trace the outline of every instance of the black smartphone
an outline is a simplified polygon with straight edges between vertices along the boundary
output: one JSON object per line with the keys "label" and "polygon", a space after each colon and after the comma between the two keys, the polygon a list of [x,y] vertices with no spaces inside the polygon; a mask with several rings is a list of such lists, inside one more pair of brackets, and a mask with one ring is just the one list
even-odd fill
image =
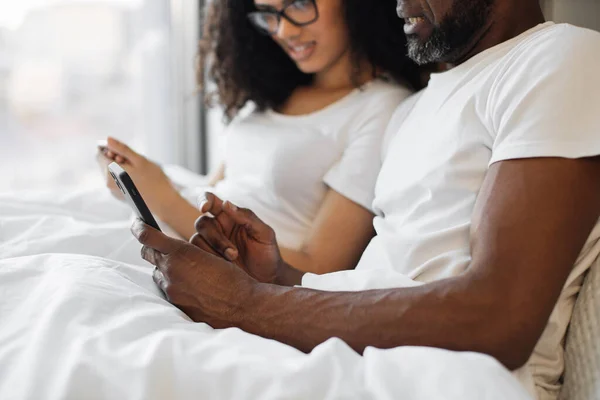
{"label": "black smartphone", "polygon": [[161,229],[153,216],[131,178],[125,170],[115,162],[113,162],[108,166],[109,172],[115,181],[116,184],[123,193],[127,202],[136,213],[138,217],[148,225],[160,231]]}

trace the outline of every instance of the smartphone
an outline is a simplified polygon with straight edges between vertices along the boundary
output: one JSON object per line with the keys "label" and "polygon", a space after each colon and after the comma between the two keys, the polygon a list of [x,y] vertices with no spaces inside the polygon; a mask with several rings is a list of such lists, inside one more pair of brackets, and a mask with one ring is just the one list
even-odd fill
{"label": "smartphone", "polygon": [[123,193],[127,202],[132,208],[140,219],[150,226],[160,231],[161,229],[153,216],[131,178],[125,170],[115,162],[113,162],[108,166],[109,172],[115,181],[116,184]]}

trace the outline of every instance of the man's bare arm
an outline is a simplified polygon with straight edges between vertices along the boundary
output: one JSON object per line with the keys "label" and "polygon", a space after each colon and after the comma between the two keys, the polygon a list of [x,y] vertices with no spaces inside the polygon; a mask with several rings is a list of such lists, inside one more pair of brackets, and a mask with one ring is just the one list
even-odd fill
{"label": "man's bare arm", "polygon": [[360,353],[367,347],[388,348],[407,345],[436,347],[460,351],[476,351],[494,356],[508,368],[516,369],[527,361],[545,326],[568,276],[584,244],[600,215],[600,160],[596,158],[576,160],[548,158],[498,162],[491,167],[478,198],[474,213],[472,236],[472,262],[466,272],[460,276],[419,287],[351,293],[327,293],[299,288],[288,288],[266,284],[259,285],[239,326],[246,331],[287,343],[304,351],[309,351],[331,337],[339,337]]}

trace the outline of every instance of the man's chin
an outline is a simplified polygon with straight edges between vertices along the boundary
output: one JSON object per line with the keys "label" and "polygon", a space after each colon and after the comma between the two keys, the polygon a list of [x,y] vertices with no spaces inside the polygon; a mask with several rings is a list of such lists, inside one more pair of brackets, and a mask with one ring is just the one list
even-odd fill
{"label": "man's chin", "polygon": [[443,41],[438,40],[434,35],[424,42],[416,35],[407,36],[407,41],[408,57],[412,59],[417,64],[421,65],[440,62],[444,62],[448,52],[447,46],[443,45]]}

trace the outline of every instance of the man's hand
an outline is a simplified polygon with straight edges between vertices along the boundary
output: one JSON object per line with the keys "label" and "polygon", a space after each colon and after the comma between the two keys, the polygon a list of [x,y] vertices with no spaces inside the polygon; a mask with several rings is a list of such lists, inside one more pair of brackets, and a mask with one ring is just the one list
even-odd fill
{"label": "man's hand", "polygon": [[142,257],[156,267],[153,277],[155,282],[165,294],[168,300],[183,311],[195,322],[204,322],[217,329],[239,326],[245,311],[252,307],[251,298],[258,283],[243,271],[227,261],[209,254],[187,242],[171,238],[145,224],[138,218],[133,224],[131,230],[134,235],[143,246]]}
{"label": "man's hand", "polygon": [[252,211],[240,208],[227,201],[223,201],[212,193],[206,193],[205,198],[201,206],[201,211],[205,214],[196,221],[197,234],[192,237],[191,243],[210,253],[219,255],[235,264],[257,280],[264,283],[277,283],[280,270],[285,269],[286,266],[282,259],[273,229],[260,220]]}

